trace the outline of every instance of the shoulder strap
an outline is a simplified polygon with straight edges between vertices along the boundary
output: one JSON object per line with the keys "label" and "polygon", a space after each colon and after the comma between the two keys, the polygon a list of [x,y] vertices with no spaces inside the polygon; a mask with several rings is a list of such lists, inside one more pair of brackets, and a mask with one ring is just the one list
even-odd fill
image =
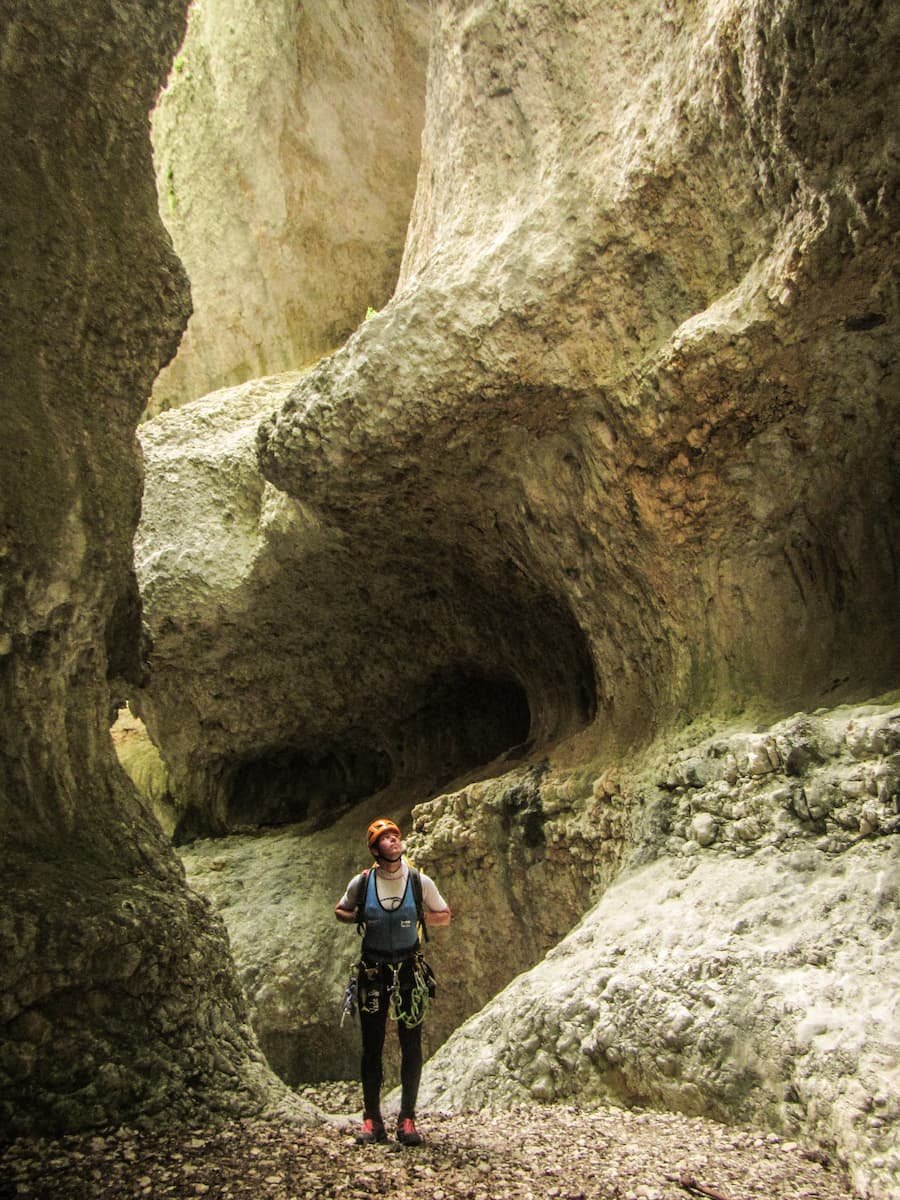
{"label": "shoulder strap", "polygon": [[420,931],[426,942],[429,940],[427,925],[425,921],[424,913],[423,890],[420,873],[416,868],[410,866],[409,870],[417,912],[417,917]]}
{"label": "shoulder strap", "polygon": [[364,932],[364,911],[365,901],[368,879],[372,868],[366,868],[361,874],[361,878],[358,887],[355,902],[356,924],[357,930],[361,937]]}

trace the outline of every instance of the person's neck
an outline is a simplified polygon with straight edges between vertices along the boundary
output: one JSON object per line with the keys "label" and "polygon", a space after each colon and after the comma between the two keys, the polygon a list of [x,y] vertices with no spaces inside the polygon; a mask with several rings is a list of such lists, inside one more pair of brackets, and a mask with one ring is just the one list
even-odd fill
{"label": "person's neck", "polygon": [[402,869],[402,856],[395,861],[391,861],[383,859],[378,859],[378,870],[383,874],[393,876],[399,874]]}

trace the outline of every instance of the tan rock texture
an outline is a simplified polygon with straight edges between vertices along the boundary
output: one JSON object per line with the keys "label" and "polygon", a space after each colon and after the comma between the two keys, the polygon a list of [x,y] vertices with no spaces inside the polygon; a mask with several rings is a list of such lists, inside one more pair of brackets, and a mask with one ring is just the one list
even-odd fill
{"label": "tan rock texture", "polygon": [[[607,778],[546,778],[532,808],[539,849],[529,857],[490,833],[490,806],[472,805],[469,796],[443,797],[416,810],[412,850],[433,865],[455,907],[457,944],[447,946],[451,996],[458,1004],[461,980],[480,978],[457,965],[473,948],[485,908],[494,918],[489,953],[479,956],[483,974],[495,977],[509,943],[526,944],[518,929],[565,913],[565,889],[581,876],[581,893],[601,898],[535,969],[521,975],[450,1038],[428,1065],[422,1105],[453,1110],[515,1103],[613,1100],[763,1126],[818,1141],[845,1162],[861,1195],[892,1200],[900,1174],[900,1036],[895,981],[900,972],[897,914],[900,888],[900,716],[895,703],[799,714],[764,730],[721,729],[711,738],[641,757],[636,775],[621,774],[611,806]],[[606,821],[618,813],[630,850],[612,883],[601,877],[611,850]],[[691,835],[701,813],[716,832],[704,848]],[[562,814],[551,803],[562,791],[574,801]],[[510,880],[506,887],[490,886],[501,874]],[[495,907],[500,893],[511,912]]]}
{"label": "tan rock texture", "polygon": [[391,297],[398,275],[419,163],[429,26],[427,0],[353,0],[349,3],[288,3],[284,0],[204,0],[191,6],[188,32],[152,120],[161,214],[190,277],[194,311],[177,356],[156,380],[149,411],[171,408],[224,386],[300,366],[339,346],[364,318],[368,307],[379,308]]}
{"label": "tan rock texture", "polygon": [[[169,764],[180,812],[178,838],[336,813],[389,782],[432,795],[458,775],[510,753],[534,760],[582,727],[579,755],[601,769],[660,730],[705,713],[757,712],[767,720],[802,707],[877,694],[898,680],[896,355],[894,162],[887,150],[893,16],[800,3],[755,6],[449,5],[436,9],[422,169],[400,286],[392,302],[337,352],[297,378],[282,375],[209,396],[143,427],[148,479],[137,565],[153,640],[151,685],[136,699]],[[700,814],[697,844],[715,832]]]}
{"label": "tan rock texture", "polygon": [[184,3],[165,1],[76,8],[23,1],[0,6],[0,140],[4,169],[0,448],[0,836],[0,1136],[31,1130],[63,1131],[127,1118],[191,1117],[217,1107],[240,1113],[284,1094],[263,1063],[248,1026],[221,922],[185,884],[182,869],[159,827],[117,765],[109,735],[109,677],[138,679],[140,622],[131,546],[140,506],[141,468],[134,432],[155,373],[174,351],[188,311],[186,280],[157,214],[147,117],[184,29]]}
{"label": "tan rock texture", "polygon": [[173,835],[177,820],[167,771],[157,748],[150,737],[143,722],[132,714],[126,705],[119,710],[110,731],[117,759],[141,795],[148,803],[156,819],[168,837]]}
{"label": "tan rock texture", "polygon": [[[147,483],[136,545],[136,564],[152,643],[150,684],[132,696],[167,760],[177,811],[176,839],[317,817],[327,820],[389,784],[428,796],[462,773],[534,738],[548,740],[582,724],[591,713],[591,669],[585,641],[568,614],[508,563],[493,576],[475,568],[468,556],[445,546],[439,556],[422,537],[345,535],[304,504],[273,487],[259,473],[254,442],[260,421],[281,404],[299,376],[274,376],[213,394],[141,425]],[[541,697],[541,710],[530,711],[528,693]]]}
{"label": "tan rock texture", "polygon": [[[457,1034],[434,1063],[430,1095],[481,1104],[490,1074],[499,1103],[616,1094],[725,1117],[809,1129],[838,1150],[871,1200],[891,1197],[897,1103],[893,966],[896,962],[896,701],[832,721],[818,707],[873,697],[898,684],[896,287],[896,10],[857,2],[452,4],[435,5],[422,166],[399,286],[392,301],[333,355],[298,377],[268,377],[162,415],[144,433],[149,489],[138,549],[152,679],[142,678],[129,542],[138,517],[139,471],[133,433],[155,371],[172,353],[187,312],[185,281],[157,219],[146,118],[182,30],[182,7],[125,3],[91,16],[24,3],[4,6],[2,114],[10,193],[3,226],[12,291],[4,291],[3,594],[0,789],[3,847],[0,1115],[4,1133],[253,1110],[285,1099],[261,1060],[218,919],[185,881],[164,837],[115,764],[108,732],[107,676],[124,677],[165,759],[181,838],[251,828],[206,870],[210,896],[231,868],[246,892],[260,871],[246,845],[269,849],[269,904],[233,906],[267,932],[240,971],[283,1064],[346,1051],[324,1021],[334,974],[289,981],[291,963],[332,961],[341,935],[327,908],[359,859],[354,832],[377,803],[404,818],[415,801],[413,851],[445,887],[458,916],[441,945],[448,1011],[460,1019],[588,913],[572,936]],[[696,735],[669,756],[656,749],[691,721]],[[301,907],[309,943],[289,942],[293,904]],[[478,945],[486,910],[495,938]]]}
{"label": "tan rock texture", "polygon": [[[539,957],[595,901],[579,932],[440,1053],[431,1101],[482,1104],[496,1076],[507,1100],[559,1098],[569,1088],[816,1131],[849,1161],[860,1190],[890,1195],[897,1084],[886,1061],[898,1039],[878,964],[897,961],[892,917],[896,747],[868,748],[856,778],[849,732],[835,742],[811,720],[821,706],[873,698],[898,685],[897,164],[892,148],[899,13],[860,3],[518,4],[436,5],[420,179],[399,284],[391,303],[293,384],[257,433],[261,476],[293,504],[290,539],[275,542],[256,509],[250,521],[256,553],[231,590],[213,579],[211,557],[181,532],[167,535],[181,562],[155,564],[150,524],[140,567],[154,641],[152,681],[139,702],[179,784],[185,836],[280,820],[343,821],[311,838],[349,829],[376,749],[405,797],[440,792],[441,728],[463,730],[497,680],[527,705],[528,729],[503,725],[487,769],[470,753],[451,758],[455,770],[511,775],[463,786],[416,809],[414,849],[461,908],[443,947],[454,1015]],[[194,489],[196,449],[235,399],[209,398],[146,433],[149,464],[187,462],[172,506]],[[635,783],[657,747],[690,722],[698,735],[722,727],[721,754],[697,742],[650,783]],[[222,605],[254,686],[230,686],[214,614]],[[254,633],[254,590],[264,578],[291,619],[266,619],[267,649]],[[287,979],[279,939],[252,952],[255,981]],[[275,777],[304,780],[277,813],[259,802]],[[325,790],[305,774],[317,746],[340,766]],[[207,563],[194,617],[177,593],[196,563]],[[486,956],[477,944],[482,912],[464,907],[476,895],[500,931]],[[608,1003],[618,1061],[589,1038]],[[221,493],[224,500],[261,490],[251,463]],[[267,693],[261,650],[287,687]],[[277,987],[278,1020],[292,1022],[289,988]],[[404,754],[410,728],[419,726],[413,770]],[[850,1016],[870,1002],[870,1035]],[[620,957],[623,983],[603,996]],[[617,920],[619,957],[603,938]],[[160,501],[158,529],[176,528]],[[239,457],[249,463],[249,413]],[[592,981],[585,997],[567,968]],[[820,924],[799,927],[805,904]],[[311,1062],[323,1038],[309,1030]]]}
{"label": "tan rock texture", "polygon": [[[718,726],[710,736],[660,743],[613,772],[547,763],[475,783],[396,815],[412,833],[406,845],[412,860],[435,877],[455,912],[450,929],[433,931],[426,953],[438,976],[438,994],[425,1022],[424,1045],[436,1053],[426,1067],[422,1108],[456,1112],[529,1103],[634,1104],[767,1128],[818,1143],[849,1168],[862,1195],[888,1197],[900,1166],[896,1130],[900,1115],[900,1036],[894,982],[900,972],[897,918],[900,812],[900,713],[896,695],[884,703],[797,714],[770,727]],[[359,1030],[338,1020],[343,988],[358,949],[354,930],[331,923],[329,909],[363,860],[360,850],[365,822],[390,801],[383,796],[323,829],[302,826],[195,842],[181,852],[191,884],[223,914],[259,1040],[276,1070],[292,1082],[355,1075]],[[704,846],[692,836],[698,826],[711,834]]]}
{"label": "tan rock texture", "polygon": [[[829,695],[875,695],[897,677],[897,318],[894,296],[896,163],[887,150],[896,79],[891,65],[897,17],[865,4],[605,5],[440,5],[431,62],[423,163],[400,285],[391,304],[303,379],[259,437],[264,475],[354,536],[414,546],[424,568],[448,552],[493,579],[500,605],[510,567],[585,631],[595,668],[599,726],[622,741],[641,736],[674,713],[763,701],[784,711]],[[467,601],[445,571],[445,590],[463,612]],[[526,687],[532,714],[541,712],[542,697]]]}

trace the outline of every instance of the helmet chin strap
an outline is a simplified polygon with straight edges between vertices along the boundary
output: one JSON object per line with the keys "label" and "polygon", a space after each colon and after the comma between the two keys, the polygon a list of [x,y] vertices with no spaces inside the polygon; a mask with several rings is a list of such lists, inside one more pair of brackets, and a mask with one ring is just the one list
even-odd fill
{"label": "helmet chin strap", "polygon": [[378,854],[375,855],[376,861],[379,865],[383,862],[386,863],[398,863],[402,858],[403,854],[402,849],[395,858],[388,858],[387,856]]}

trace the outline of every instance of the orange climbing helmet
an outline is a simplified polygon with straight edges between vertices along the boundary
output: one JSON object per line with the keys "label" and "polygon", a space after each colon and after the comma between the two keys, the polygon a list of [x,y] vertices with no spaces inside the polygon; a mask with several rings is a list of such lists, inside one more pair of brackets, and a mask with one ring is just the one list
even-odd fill
{"label": "orange climbing helmet", "polygon": [[398,826],[391,820],[384,818],[378,818],[369,825],[367,832],[367,845],[370,851],[374,853],[377,842],[382,835],[387,832],[394,832],[398,838],[402,838],[402,833]]}

